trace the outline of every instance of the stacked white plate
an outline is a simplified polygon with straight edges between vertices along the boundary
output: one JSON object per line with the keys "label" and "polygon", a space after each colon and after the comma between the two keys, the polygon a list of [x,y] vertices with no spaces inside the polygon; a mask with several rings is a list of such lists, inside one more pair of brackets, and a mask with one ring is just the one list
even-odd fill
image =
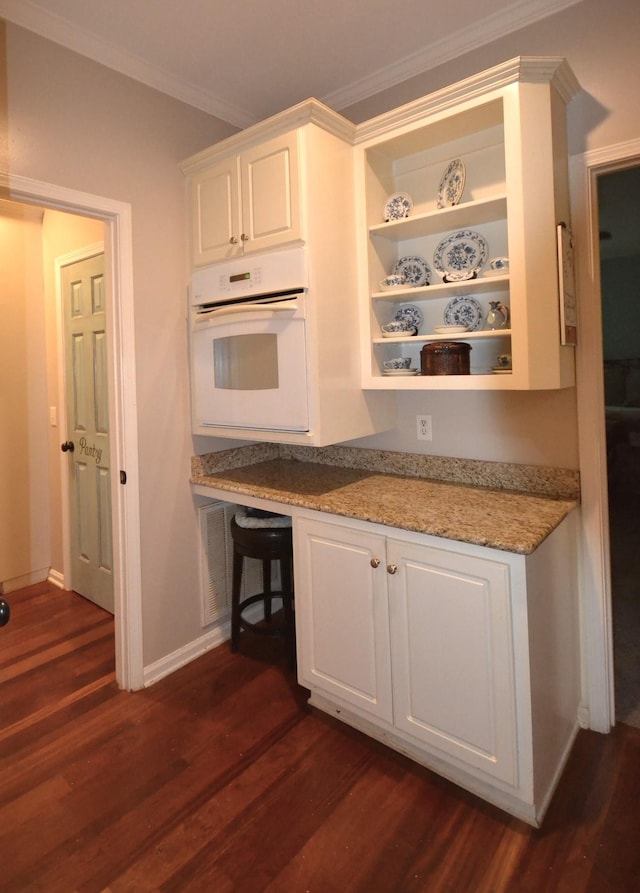
{"label": "stacked white plate", "polygon": [[468,331],[468,326],[464,325],[443,325],[434,327],[434,332],[441,335],[451,335],[460,334],[464,333]]}

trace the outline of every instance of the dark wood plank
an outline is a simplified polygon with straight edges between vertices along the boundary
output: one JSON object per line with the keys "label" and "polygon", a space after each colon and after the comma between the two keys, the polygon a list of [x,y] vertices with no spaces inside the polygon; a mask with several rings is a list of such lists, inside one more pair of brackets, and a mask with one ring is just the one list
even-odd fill
{"label": "dark wood plank", "polygon": [[0,632],[0,889],[5,893],[32,891],[94,893],[142,893],[146,891],[226,893],[474,893],[636,893],[639,876],[640,731],[620,724],[610,736],[581,732],[542,829],[531,828],[353,730],[305,706],[306,697],[272,642],[243,636],[240,654],[221,646],[146,691],[131,693],[118,691],[113,674],[113,625],[107,614],[74,594],[60,594],[45,585],[12,595],[13,621]]}

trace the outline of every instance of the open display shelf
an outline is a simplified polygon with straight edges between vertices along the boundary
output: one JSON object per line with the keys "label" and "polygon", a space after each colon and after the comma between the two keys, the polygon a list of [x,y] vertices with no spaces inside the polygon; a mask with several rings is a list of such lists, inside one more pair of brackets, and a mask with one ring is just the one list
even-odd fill
{"label": "open display shelf", "polygon": [[[359,255],[362,321],[362,379],[364,388],[415,389],[527,389],[567,387],[574,383],[573,349],[561,345],[556,232],[559,222],[568,220],[568,187],[564,107],[578,87],[564,59],[520,59],[422,99],[373,120],[363,130],[359,128],[356,144],[360,221]],[[412,357],[412,367],[420,369],[420,348],[426,343],[445,340],[466,341],[471,347],[471,375],[386,376],[384,362],[399,355]],[[447,266],[447,254],[439,247],[444,240],[461,231],[471,232],[472,241],[488,248],[474,279],[446,283],[433,258],[438,253],[439,267]],[[433,329],[445,323],[445,308],[457,296],[470,298],[476,316],[479,304],[483,319],[470,332],[444,336]],[[419,257],[430,267],[430,284],[382,291],[380,284],[402,258]],[[383,337],[381,326],[393,319],[400,306],[413,304],[424,318],[417,336],[400,339]],[[465,184],[456,204],[438,208],[443,174],[455,158],[464,166]],[[411,195],[413,207],[405,218],[385,221],[385,202],[397,191]],[[491,330],[484,321],[493,301],[509,307],[509,320],[503,329]],[[498,354],[512,354],[512,374],[495,374]],[[493,275],[489,260],[498,257],[509,257],[509,271]]]}

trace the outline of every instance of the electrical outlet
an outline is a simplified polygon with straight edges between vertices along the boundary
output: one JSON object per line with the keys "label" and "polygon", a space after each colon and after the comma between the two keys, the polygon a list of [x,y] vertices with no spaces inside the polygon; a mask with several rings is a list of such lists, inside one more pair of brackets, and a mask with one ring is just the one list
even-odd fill
{"label": "electrical outlet", "polygon": [[432,419],[430,415],[416,415],[417,433],[417,439],[431,441],[432,439]]}

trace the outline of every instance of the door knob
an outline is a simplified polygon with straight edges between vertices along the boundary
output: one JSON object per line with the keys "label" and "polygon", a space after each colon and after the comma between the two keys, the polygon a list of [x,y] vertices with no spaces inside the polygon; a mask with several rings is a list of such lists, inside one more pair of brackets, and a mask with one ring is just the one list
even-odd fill
{"label": "door knob", "polygon": [[75,447],[74,448],[74,443],[71,441],[67,441],[61,444],[61,450],[64,452],[73,452]]}
{"label": "door knob", "polygon": [[396,574],[398,569],[397,565],[393,564],[389,564],[387,567],[387,572],[392,575]]}
{"label": "door knob", "polygon": [[246,234],[245,233],[241,233],[241,241],[245,242],[249,240],[250,237]]}
{"label": "door knob", "polygon": [[238,243],[238,239],[234,236],[231,236],[229,240],[229,243],[233,245]]}
{"label": "door knob", "polygon": [[370,563],[371,567],[375,569],[379,567],[380,563],[381,563],[379,558],[373,558],[370,561]]}
{"label": "door knob", "polygon": [[4,598],[0,598],[0,627],[5,625],[9,622],[10,616],[10,607],[8,602]]}

